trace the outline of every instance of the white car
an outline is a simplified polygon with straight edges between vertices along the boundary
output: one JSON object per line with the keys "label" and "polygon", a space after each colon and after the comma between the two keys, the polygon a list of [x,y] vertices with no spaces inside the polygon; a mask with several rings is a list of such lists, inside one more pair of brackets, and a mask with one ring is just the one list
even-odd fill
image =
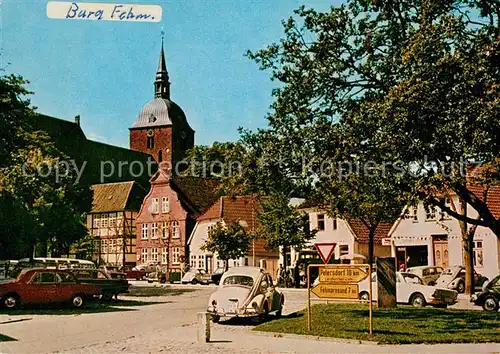
{"label": "white car", "polygon": [[183,284],[189,284],[187,283],[196,284],[209,284],[210,280],[210,275],[206,273],[206,271],[202,269],[192,269],[185,273],[186,274],[182,277],[181,282]]}
{"label": "white car", "polygon": [[[438,307],[445,307],[456,303],[458,294],[456,291],[437,287],[424,285],[421,279],[417,276],[413,274],[396,272],[396,291],[397,303],[410,304],[416,307],[422,307],[428,304]],[[369,287],[368,278],[359,283],[359,295],[361,300],[369,301]],[[375,271],[372,275],[373,300],[376,301],[378,292],[377,285],[377,277]]]}
{"label": "white car", "polygon": [[264,321],[270,312],[275,312],[276,317],[281,317],[284,304],[284,296],[278,289],[274,287],[272,279],[269,273],[264,270],[257,267],[235,267],[229,269],[221,278],[217,291],[212,294],[209,300],[207,310],[211,315],[212,321],[216,323],[223,317],[258,317]]}

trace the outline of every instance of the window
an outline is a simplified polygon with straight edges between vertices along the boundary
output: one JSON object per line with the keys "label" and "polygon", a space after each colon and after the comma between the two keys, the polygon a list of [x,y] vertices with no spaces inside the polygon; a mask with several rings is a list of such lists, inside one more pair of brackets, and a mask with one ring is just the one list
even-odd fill
{"label": "window", "polygon": [[167,221],[162,223],[161,234],[161,238],[163,239],[167,239],[169,234]]}
{"label": "window", "polygon": [[483,266],[483,253],[482,240],[480,241],[474,241],[474,246],[473,250],[474,258],[474,266],[481,267]]}
{"label": "window", "polygon": [[173,233],[172,238],[178,238],[180,237],[180,233],[179,222],[177,221],[173,221],[172,224],[172,229]]}
{"label": "window", "polygon": [[347,245],[340,245],[339,250],[339,252],[340,256],[349,254],[349,246]]}
{"label": "window", "polygon": [[148,136],[147,139],[147,148],[149,149],[153,149],[154,147],[154,136]]}
{"label": "window", "polygon": [[151,238],[153,239],[157,239],[158,237],[158,225],[155,221],[153,224],[152,222],[151,233]]}
{"label": "window", "polygon": [[115,246],[115,240],[110,240],[109,243],[110,253],[114,253],[116,251]]}
{"label": "window", "polygon": [[157,198],[152,198],[151,205],[151,213],[155,214],[159,212],[159,199]]}
{"label": "window", "polygon": [[204,269],[205,267],[205,256],[203,255],[199,255],[198,258],[198,268],[200,269]]}
{"label": "window", "polygon": [[317,214],[317,230],[321,230],[320,231],[325,229],[325,215],[323,214]]}
{"label": "window", "polygon": [[109,217],[108,224],[110,228],[115,228],[116,224],[116,216],[114,215],[110,215]]}
{"label": "window", "polygon": [[142,238],[143,240],[147,240],[148,238],[148,223],[147,225],[146,223],[142,225]]}
{"label": "window", "polygon": [[333,225],[333,230],[337,230],[338,225],[337,224],[337,218],[335,215],[332,219]]}
{"label": "window", "polygon": [[108,227],[108,219],[107,215],[103,214],[102,218],[101,219],[101,227],[106,228]]}
{"label": "window", "polygon": [[151,261],[154,262],[158,262],[158,249],[156,248],[152,248],[151,251]]}
{"label": "window", "polygon": [[191,255],[190,258],[190,267],[194,268],[195,266],[196,268],[196,257],[198,256],[194,255]]}
{"label": "window", "polygon": [[[442,220],[447,220],[452,218],[444,211],[441,211],[440,214],[440,216]],[[445,206],[451,209],[451,202],[449,198],[445,198],[444,203],[445,201]]]}
{"label": "window", "polygon": [[52,272],[40,272],[42,273],[38,273],[34,281],[34,283],[55,283],[56,281],[56,274]]}
{"label": "window", "polygon": [[409,206],[406,210],[404,217],[404,218],[409,220],[418,221],[417,210],[418,212],[417,206]]}
{"label": "window", "polygon": [[162,213],[168,213],[169,211],[169,198],[167,197],[162,197]]}
{"label": "window", "polygon": [[100,228],[100,223],[101,225],[100,221],[101,221],[99,216],[97,214],[94,218],[93,223],[94,221],[94,227],[96,228]]}
{"label": "window", "polygon": [[162,150],[159,150],[158,153],[158,162],[161,163],[163,159],[162,152]]}
{"label": "window", "polygon": [[435,220],[436,220],[436,208],[433,206],[426,206],[426,220],[430,221]]}
{"label": "window", "polygon": [[178,247],[174,247],[173,250],[173,256],[172,263],[175,264],[179,264],[180,262],[180,248]]}
{"label": "window", "polygon": [[168,248],[163,248],[162,251],[162,264],[168,264]]}
{"label": "window", "polygon": [[210,232],[216,228],[216,224],[211,224],[213,225],[209,225],[207,228],[207,237],[210,233]]}
{"label": "window", "polygon": [[147,248],[143,248],[141,251],[141,263],[145,264],[148,260],[148,252]]}

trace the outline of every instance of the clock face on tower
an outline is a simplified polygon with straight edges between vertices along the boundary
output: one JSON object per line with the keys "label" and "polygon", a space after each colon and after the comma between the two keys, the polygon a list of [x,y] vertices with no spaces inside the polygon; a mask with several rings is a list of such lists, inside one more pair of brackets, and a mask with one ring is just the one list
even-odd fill
{"label": "clock face on tower", "polygon": [[154,130],[150,129],[147,131],[147,136],[150,137],[154,136]]}

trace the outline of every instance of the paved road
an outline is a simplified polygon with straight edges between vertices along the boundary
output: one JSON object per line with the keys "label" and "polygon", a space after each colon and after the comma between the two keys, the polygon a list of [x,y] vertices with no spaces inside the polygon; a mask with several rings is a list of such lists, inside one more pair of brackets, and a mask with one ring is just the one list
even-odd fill
{"label": "paved road", "polygon": [[[178,296],[147,298],[141,298],[142,301],[153,301],[159,303],[142,306],[127,307],[122,311],[75,315],[30,315],[16,316],[0,315],[0,333],[17,339],[17,342],[0,342],[0,353],[25,353],[56,352],[79,353],[145,353],[218,353],[338,353],[355,352],[360,353],[387,352],[417,352],[421,353],[432,352],[466,353],[491,352],[500,352],[500,345],[405,346],[379,346],[367,344],[352,344],[344,342],[323,341],[293,337],[274,338],[271,336],[250,331],[253,325],[252,321],[225,323],[212,326],[212,343],[196,344],[196,313],[204,310],[209,296],[215,287],[196,287],[196,291]],[[285,293],[287,299],[284,314],[294,312],[304,306],[304,292],[291,290]]]}

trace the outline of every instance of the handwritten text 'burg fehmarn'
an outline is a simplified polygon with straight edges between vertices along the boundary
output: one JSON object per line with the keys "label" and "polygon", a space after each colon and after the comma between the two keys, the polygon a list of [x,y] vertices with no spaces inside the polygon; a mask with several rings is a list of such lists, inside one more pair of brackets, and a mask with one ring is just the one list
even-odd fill
{"label": "handwritten text 'burg fehmarn'", "polygon": [[141,22],[157,22],[161,21],[162,13],[162,7],[158,5],[113,4],[103,3],[69,2],[51,1],[47,3],[47,17],[55,19],[90,20],[124,21]]}

